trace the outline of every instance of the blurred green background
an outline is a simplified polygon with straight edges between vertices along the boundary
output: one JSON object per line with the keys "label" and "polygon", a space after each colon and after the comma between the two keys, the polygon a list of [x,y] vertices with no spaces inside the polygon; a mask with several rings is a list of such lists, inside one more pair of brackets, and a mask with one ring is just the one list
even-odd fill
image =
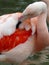
{"label": "blurred green background", "polygon": [[28,4],[33,3],[31,2],[40,1],[38,0],[0,0],[0,15],[7,13],[17,12],[20,11],[22,12]]}
{"label": "blurred green background", "polygon": [[[27,5],[33,2],[32,2],[39,1],[39,0],[0,0],[0,15],[3,15],[3,14],[14,13],[14,12],[19,12],[19,11],[22,12],[26,8]],[[31,56],[28,58],[30,61],[35,60],[34,62],[37,60],[38,60],[37,62],[39,62],[39,58],[42,55],[41,52],[38,53],[33,56]],[[49,65],[49,62],[42,61],[41,63],[37,63],[37,64],[34,63],[31,63],[26,65]],[[18,64],[11,64],[11,63],[0,62],[0,65],[18,65]],[[45,55],[46,56],[46,61],[47,61],[47,59],[48,59],[48,61],[49,61],[49,55],[47,55],[47,56]],[[48,56],[48,58],[47,57]]]}

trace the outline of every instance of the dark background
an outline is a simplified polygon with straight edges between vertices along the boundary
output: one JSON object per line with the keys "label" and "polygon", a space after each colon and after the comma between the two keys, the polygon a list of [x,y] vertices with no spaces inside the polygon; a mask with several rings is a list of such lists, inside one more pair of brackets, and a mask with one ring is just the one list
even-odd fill
{"label": "dark background", "polygon": [[21,11],[22,12],[28,4],[33,3],[31,2],[40,1],[38,0],[0,0],[0,15],[8,13],[11,13]]}

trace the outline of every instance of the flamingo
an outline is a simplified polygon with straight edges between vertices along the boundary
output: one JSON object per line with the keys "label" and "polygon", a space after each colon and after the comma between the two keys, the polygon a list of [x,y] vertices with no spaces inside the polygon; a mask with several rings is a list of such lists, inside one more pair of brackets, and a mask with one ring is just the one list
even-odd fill
{"label": "flamingo", "polygon": [[[31,27],[32,33],[32,34],[24,44],[21,44],[10,50],[6,52],[3,52],[0,56],[0,61],[8,61],[21,63],[22,62],[30,55],[31,55],[32,52],[33,54],[38,51],[42,50],[44,48],[48,45],[49,45],[49,36],[48,29],[46,24],[47,12],[47,6],[44,2],[40,1],[41,2],[36,2],[31,4],[26,7],[26,8],[20,16],[21,17],[19,17],[15,20],[17,20],[22,23],[20,24],[19,28],[21,29],[25,29],[24,28],[27,30],[29,30]],[[26,19],[30,19],[28,20],[30,21],[27,20],[27,22],[25,22]],[[14,32],[10,33],[11,34]],[[8,33],[7,35],[9,35]],[[16,23],[15,22],[15,24],[16,24]],[[29,23],[29,24],[28,25],[28,23]],[[2,39],[2,36],[1,37]],[[22,58],[22,59],[21,60],[21,58]]]}

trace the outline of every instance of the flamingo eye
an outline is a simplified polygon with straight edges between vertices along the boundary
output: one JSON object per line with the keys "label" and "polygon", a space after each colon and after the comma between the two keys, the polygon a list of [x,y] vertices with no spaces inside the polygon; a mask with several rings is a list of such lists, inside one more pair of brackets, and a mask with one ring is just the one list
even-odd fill
{"label": "flamingo eye", "polygon": [[16,26],[16,30],[18,28],[21,23],[21,21],[18,21],[18,22]]}

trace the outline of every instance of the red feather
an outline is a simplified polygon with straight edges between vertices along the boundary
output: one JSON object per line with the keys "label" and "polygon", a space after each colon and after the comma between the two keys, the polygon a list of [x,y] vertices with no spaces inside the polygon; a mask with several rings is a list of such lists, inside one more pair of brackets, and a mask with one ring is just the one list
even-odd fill
{"label": "red feather", "polygon": [[30,29],[29,31],[17,29],[14,34],[13,34],[9,36],[5,36],[1,39],[0,40],[0,52],[5,51],[7,51],[15,47],[16,46],[25,42],[31,34],[32,31]]}

